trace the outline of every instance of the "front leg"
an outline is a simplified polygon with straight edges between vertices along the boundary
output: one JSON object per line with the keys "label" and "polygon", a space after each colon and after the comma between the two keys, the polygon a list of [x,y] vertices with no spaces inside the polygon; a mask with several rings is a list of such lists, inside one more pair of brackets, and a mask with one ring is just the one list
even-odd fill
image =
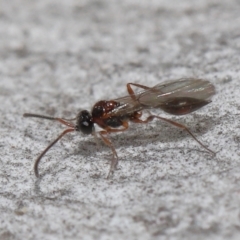
{"label": "front leg", "polygon": [[107,176],[108,179],[112,173],[113,175],[113,173],[117,166],[118,162],[118,156],[116,151],[115,148],[110,140],[106,135],[108,135],[108,132],[103,130],[103,131],[98,132],[101,138],[106,145],[111,148],[113,154],[112,158],[109,172]]}
{"label": "front leg", "polygon": [[109,128],[111,127],[106,127],[105,130],[99,131],[98,133],[101,138],[106,145],[111,148],[113,154],[112,158],[109,172],[107,176],[108,179],[110,176],[115,170],[118,164],[118,156],[116,151],[115,148],[110,140],[107,136],[112,132],[120,132],[124,131],[128,129],[128,122],[123,122],[123,128],[119,129]]}

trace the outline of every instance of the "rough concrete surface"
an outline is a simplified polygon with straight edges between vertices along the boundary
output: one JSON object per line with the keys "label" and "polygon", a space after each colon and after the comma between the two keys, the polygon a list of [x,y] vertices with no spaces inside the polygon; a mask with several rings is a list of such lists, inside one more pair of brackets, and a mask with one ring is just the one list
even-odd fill
{"label": "rough concrete surface", "polygon": [[[102,1],[86,0],[43,0],[39,1],[23,0],[1,0],[0,5],[0,180],[0,239],[164,239],[240,239],[240,124],[240,2],[236,0],[169,1],[159,0],[146,1],[140,0]],[[98,148],[93,136],[85,136],[79,133],[69,133],[46,154],[39,166],[40,178],[36,178],[33,171],[34,161],[41,152],[65,128],[60,124],[43,119],[23,118],[23,113],[27,112],[72,118],[82,109],[89,109],[99,99],[112,99],[126,95],[126,83],[131,82],[152,86],[169,79],[178,79],[183,77],[208,78],[216,87],[217,92],[211,104],[189,115],[177,117],[158,111],[152,112],[187,125],[202,142],[217,153],[215,157],[211,155],[182,130],[159,121],[154,121],[146,125],[131,124],[127,132],[110,135],[120,159],[118,168],[110,179],[106,179],[112,151],[100,141]]]}

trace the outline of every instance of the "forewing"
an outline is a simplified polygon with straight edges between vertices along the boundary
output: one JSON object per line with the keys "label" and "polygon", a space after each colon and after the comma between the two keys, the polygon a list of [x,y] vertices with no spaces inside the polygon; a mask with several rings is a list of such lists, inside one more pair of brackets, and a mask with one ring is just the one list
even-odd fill
{"label": "forewing", "polygon": [[[121,104],[113,110],[109,115],[116,116],[128,115],[134,112],[139,111],[150,108],[160,108],[165,111],[174,114],[166,108],[167,104],[170,102],[176,104],[171,100],[182,99],[184,100],[176,101],[178,105],[175,107],[180,109],[182,102],[186,103],[186,99],[194,99],[199,102],[203,101],[204,105],[213,96],[215,92],[215,88],[209,81],[201,79],[189,78],[185,78],[177,80],[164,82],[146,90],[135,93],[135,100],[131,96],[127,96],[113,100]],[[191,109],[186,112],[182,112],[181,114],[185,114],[195,110],[201,106],[201,104],[195,109]]]}
{"label": "forewing", "polygon": [[215,89],[213,85],[209,81],[201,79],[189,78],[183,78],[185,79],[180,79],[176,81],[170,81],[159,84],[146,91],[139,94],[138,96],[138,100],[140,104],[148,108],[155,108],[159,107],[170,100],[178,98],[191,98],[199,100],[209,100],[215,94]]}

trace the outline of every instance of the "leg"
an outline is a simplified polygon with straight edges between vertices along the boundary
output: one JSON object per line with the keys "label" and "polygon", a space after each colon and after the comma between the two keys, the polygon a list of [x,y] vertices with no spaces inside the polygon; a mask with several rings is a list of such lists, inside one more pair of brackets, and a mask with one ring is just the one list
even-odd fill
{"label": "leg", "polygon": [[209,152],[213,154],[213,155],[217,154],[211,150],[201,143],[191,132],[187,127],[181,124],[165,118],[158,116],[154,115],[150,115],[146,120],[142,120],[137,118],[130,121],[132,121],[136,123],[147,123],[151,121],[155,118],[162,120],[171,124],[184,130],[199,144]]}
{"label": "leg", "polygon": [[132,83],[128,83],[127,86],[127,90],[129,94],[133,100],[136,100],[136,97],[134,92],[131,86],[131,85],[134,86],[141,88],[145,90],[148,90],[152,88],[143,85]]}
{"label": "leg", "polygon": [[104,131],[100,131],[99,134],[101,138],[106,145],[111,148],[113,154],[112,158],[109,172],[107,176],[108,179],[112,173],[113,175],[113,173],[117,166],[118,162],[118,156],[114,147],[111,141],[105,136],[103,136],[108,134],[108,132],[107,132],[103,130]]}
{"label": "leg", "polygon": [[128,122],[124,122],[123,124],[123,128],[119,129],[105,128],[106,129],[99,132],[98,133],[103,141],[107,146],[111,148],[113,154],[112,158],[109,172],[107,176],[108,179],[112,173],[113,175],[113,173],[116,168],[118,164],[118,156],[116,151],[112,143],[106,135],[107,135],[112,132],[120,132],[124,131],[128,129]]}

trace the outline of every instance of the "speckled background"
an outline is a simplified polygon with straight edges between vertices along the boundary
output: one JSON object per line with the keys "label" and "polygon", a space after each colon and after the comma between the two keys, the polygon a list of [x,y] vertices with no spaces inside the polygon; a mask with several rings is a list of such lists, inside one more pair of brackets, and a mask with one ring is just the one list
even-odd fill
{"label": "speckled background", "polygon": [[[112,1],[43,0],[39,1],[23,0],[1,0],[0,5],[0,200],[0,239],[198,239],[240,239],[240,152],[239,147],[240,139],[239,122],[240,106],[240,2],[236,0],[216,1],[212,0],[194,1],[190,0],[174,1],[155,0],[151,1],[132,0]],[[97,100],[117,98],[126,94],[126,83],[133,82],[153,86],[167,79],[177,79],[183,77],[196,77],[209,79],[216,87],[217,92],[212,103],[196,112],[182,117],[173,116],[157,111],[153,112],[187,125],[198,138],[218,154],[214,157],[204,150],[183,131],[158,121],[145,125],[132,124],[127,132],[110,135],[120,158],[119,167],[112,178],[106,180],[111,151],[101,142],[98,150],[93,137],[86,137],[78,133],[69,134],[50,150],[40,164],[39,169],[41,177],[37,180],[33,172],[33,162],[40,153],[63,129],[58,123],[40,119],[26,119],[21,116],[25,111],[54,116],[74,117],[80,109],[90,109]]]}

